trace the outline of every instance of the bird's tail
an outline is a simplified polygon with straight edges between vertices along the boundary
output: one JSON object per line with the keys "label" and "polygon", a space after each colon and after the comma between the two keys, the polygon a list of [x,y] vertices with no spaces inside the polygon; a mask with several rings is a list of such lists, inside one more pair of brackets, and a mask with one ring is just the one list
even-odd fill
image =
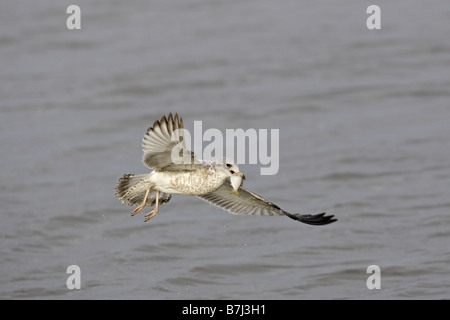
{"label": "bird's tail", "polygon": [[[116,187],[116,192],[115,196],[119,198],[123,203],[130,205],[138,205],[142,203],[144,199],[147,189],[152,187],[150,182],[145,180],[150,175],[146,174],[125,174],[120,178]],[[148,193],[146,205],[151,206],[155,205],[156,201],[155,190],[150,189],[150,192]],[[159,198],[159,204],[161,204],[169,201],[172,195],[165,193],[161,192]]]}
{"label": "bird's tail", "polygon": [[137,186],[139,182],[140,182],[148,175],[142,174],[137,175],[133,174],[124,174],[119,180],[117,185],[116,188],[116,194],[114,195],[120,199],[124,198],[131,193],[133,187]]}

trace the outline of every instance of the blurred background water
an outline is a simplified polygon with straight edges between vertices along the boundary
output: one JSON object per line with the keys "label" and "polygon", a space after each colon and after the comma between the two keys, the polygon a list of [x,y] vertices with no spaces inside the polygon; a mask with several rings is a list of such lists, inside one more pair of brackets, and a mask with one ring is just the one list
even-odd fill
{"label": "blurred background water", "polygon": [[[138,1],[17,1],[2,2],[0,13],[0,142],[2,149],[0,160],[1,241],[0,299],[432,299],[449,298],[450,226],[450,37],[450,5],[449,1],[380,1],[382,30],[368,30],[366,25],[368,1],[309,1],[287,0],[210,1],[204,0]],[[117,179],[125,173],[144,173],[149,171],[141,162],[141,139],[146,129],[168,112],[179,112],[189,130],[195,120],[203,120],[203,128],[280,129],[280,170],[276,176],[260,176],[260,165],[241,165],[247,177],[245,186],[292,212],[336,214],[340,221],[325,227],[310,227],[282,217],[232,216],[196,198],[176,195],[149,223],[144,223],[142,214],[130,218],[131,207],[123,205],[113,196]],[[81,7],[81,30],[66,29],[67,7],[73,3]],[[68,290],[66,268],[73,264],[80,265],[82,290]],[[367,266],[378,265],[381,269],[381,290],[367,290]]]}

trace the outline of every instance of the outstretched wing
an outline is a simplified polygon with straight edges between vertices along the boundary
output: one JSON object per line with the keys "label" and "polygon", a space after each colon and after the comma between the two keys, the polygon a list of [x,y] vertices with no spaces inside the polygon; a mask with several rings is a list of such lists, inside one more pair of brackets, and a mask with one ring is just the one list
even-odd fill
{"label": "outstretched wing", "polygon": [[313,225],[325,225],[337,221],[337,219],[331,219],[335,216],[325,216],[325,213],[314,215],[291,214],[283,210],[275,204],[254,193],[243,188],[238,188],[239,196],[231,192],[233,189],[229,181],[225,181],[220,188],[212,192],[199,196],[200,198],[233,214],[266,215],[284,215],[301,222]]}
{"label": "outstretched wing", "polygon": [[[155,121],[154,125],[148,129],[143,138],[142,142],[143,156],[142,160],[144,164],[153,169],[158,170],[162,169],[169,170],[194,170],[196,165],[200,163],[192,152],[187,151],[186,145],[184,139],[184,130],[182,118],[181,120],[176,113],[174,118],[170,112],[168,119],[164,115],[161,121]],[[176,156],[176,161],[174,161],[173,156]],[[173,150],[176,154],[172,154]]]}

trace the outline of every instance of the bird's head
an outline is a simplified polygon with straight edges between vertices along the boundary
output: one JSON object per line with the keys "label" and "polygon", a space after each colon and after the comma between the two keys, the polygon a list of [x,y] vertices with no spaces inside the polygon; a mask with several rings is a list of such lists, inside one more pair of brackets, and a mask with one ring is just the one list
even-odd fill
{"label": "bird's head", "polygon": [[238,177],[244,180],[245,180],[245,176],[239,169],[238,165],[236,164],[232,161],[229,159],[225,158],[222,160],[220,160],[221,165],[222,163],[222,168],[221,168],[225,173],[226,177],[232,178],[234,177]]}

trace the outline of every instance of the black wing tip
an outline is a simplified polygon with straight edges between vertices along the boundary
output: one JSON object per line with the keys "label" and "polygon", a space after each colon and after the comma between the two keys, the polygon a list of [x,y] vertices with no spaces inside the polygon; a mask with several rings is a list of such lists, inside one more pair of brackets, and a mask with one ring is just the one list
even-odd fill
{"label": "black wing tip", "polygon": [[323,213],[312,215],[310,214],[306,215],[296,214],[292,214],[286,213],[287,216],[292,219],[311,225],[325,225],[333,223],[339,220],[333,219],[335,215],[326,216],[325,214],[327,213]]}
{"label": "black wing tip", "polygon": [[172,112],[170,112],[168,116],[165,115],[159,120],[154,121],[153,125],[147,129],[147,133],[154,131],[154,128],[159,127],[161,127],[163,124],[168,125],[169,122],[172,122],[176,127],[177,128],[183,128],[182,118],[178,116],[178,112],[177,114],[176,112],[174,117]]}

